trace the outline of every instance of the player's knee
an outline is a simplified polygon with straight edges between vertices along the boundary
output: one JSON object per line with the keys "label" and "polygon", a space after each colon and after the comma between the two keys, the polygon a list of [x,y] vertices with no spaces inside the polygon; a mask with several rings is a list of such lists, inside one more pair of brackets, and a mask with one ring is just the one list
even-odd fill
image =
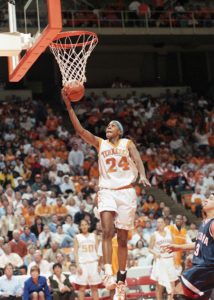
{"label": "player's knee", "polygon": [[122,237],[118,236],[117,238],[118,242],[118,246],[121,247],[127,247],[127,238],[126,237]]}
{"label": "player's knee", "polygon": [[113,235],[113,232],[111,228],[104,227],[102,230],[103,238],[104,239],[112,239]]}

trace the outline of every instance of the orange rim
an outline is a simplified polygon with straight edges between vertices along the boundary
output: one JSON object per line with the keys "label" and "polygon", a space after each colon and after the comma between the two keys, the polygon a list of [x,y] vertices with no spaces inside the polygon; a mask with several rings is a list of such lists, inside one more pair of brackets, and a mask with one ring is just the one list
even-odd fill
{"label": "orange rim", "polygon": [[[54,42],[50,43],[50,47],[55,48],[65,49],[69,49],[75,47],[80,47],[92,44],[93,43],[97,43],[98,39],[96,33],[88,31],[69,31],[67,32],[60,32],[53,41]],[[85,35],[92,36],[92,39],[89,41],[78,43],[73,43],[67,44],[59,43],[60,39],[62,39],[67,37],[78,36],[82,36],[80,35]]]}

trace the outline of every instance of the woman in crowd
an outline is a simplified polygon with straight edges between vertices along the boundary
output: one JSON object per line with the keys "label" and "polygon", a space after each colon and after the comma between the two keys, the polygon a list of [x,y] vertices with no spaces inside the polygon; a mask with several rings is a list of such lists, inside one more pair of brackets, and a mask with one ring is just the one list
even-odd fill
{"label": "woman in crowd", "polygon": [[38,266],[34,266],[30,269],[30,273],[31,277],[25,281],[24,286],[23,300],[52,300],[52,299],[47,282],[46,278],[44,276],[40,276],[40,270]]}
{"label": "woman in crowd", "polygon": [[20,228],[19,222],[19,218],[18,217],[14,215],[13,208],[10,206],[8,206],[6,210],[6,215],[1,218],[1,234],[5,239],[6,240],[12,240],[12,235],[13,231],[17,229],[19,230]]}
{"label": "woman in crowd", "polygon": [[74,300],[76,296],[74,292],[74,290],[69,280],[69,275],[62,274],[62,265],[59,263],[55,263],[53,266],[53,276],[52,274],[49,278],[49,283],[52,295],[53,300]]}
{"label": "woman in crowd", "polygon": [[165,227],[164,219],[160,217],[157,221],[157,229],[152,236],[150,241],[149,250],[153,254],[154,258],[153,266],[151,275],[151,279],[156,280],[156,300],[163,300],[163,287],[165,287],[168,295],[168,300],[173,300],[173,293],[175,282],[178,278],[177,279],[176,269],[174,263],[174,257],[173,253],[164,253],[161,247],[162,246],[172,243],[172,239],[170,231]]}

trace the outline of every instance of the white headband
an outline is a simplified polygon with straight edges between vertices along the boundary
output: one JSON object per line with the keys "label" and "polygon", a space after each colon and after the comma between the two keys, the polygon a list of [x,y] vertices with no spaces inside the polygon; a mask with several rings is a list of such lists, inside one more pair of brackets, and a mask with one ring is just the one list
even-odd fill
{"label": "white headband", "polygon": [[111,121],[111,122],[115,123],[117,127],[118,127],[121,132],[121,135],[123,135],[124,131],[124,129],[122,125],[119,121],[115,120]]}

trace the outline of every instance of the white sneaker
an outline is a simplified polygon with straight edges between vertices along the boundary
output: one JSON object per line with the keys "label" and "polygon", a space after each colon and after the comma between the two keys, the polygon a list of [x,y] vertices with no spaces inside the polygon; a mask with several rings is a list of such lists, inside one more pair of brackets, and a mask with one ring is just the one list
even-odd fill
{"label": "white sneaker", "polygon": [[115,289],[117,285],[113,275],[104,275],[103,283],[105,286],[107,290],[113,290]]}
{"label": "white sneaker", "polygon": [[114,297],[113,300],[125,300],[126,296],[126,283],[125,283],[121,281],[120,280],[117,284]]}

